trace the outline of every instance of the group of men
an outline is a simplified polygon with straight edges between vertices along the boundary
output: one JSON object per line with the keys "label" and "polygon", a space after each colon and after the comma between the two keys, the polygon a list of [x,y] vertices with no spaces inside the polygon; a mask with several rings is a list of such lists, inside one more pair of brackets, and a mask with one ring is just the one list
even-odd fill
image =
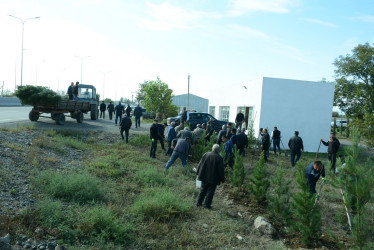
{"label": "group of men", "polygon": [[[114,113],[115,117],[115,125],[116,125],[122,121],[122,115],[127,115],[124,117],[131,117],[132,108],[131,107],[128,103],[127,107],[123,106],[120,101],[115,107],[111,100],[107,106],[103,100],[99,107],[100,111],[100,116],[98,117],[105,119],[105,113],[107,109],[109,114],[109,119],[112,120],[113,116]],[[140,119],[143,114],[142,115],[143,110],[138,103],[137,107],[134,108],[134,112],[136,127],[140,127]]]}
{"label": "group of men", "polygon": [[68,93],[69,99],[70,100],[78,100],[78,99],[79,87],[78,89],[79,82],[76,82],[74,86],[74,82],[71,82],[71,84],[68,88],[67,95]]}

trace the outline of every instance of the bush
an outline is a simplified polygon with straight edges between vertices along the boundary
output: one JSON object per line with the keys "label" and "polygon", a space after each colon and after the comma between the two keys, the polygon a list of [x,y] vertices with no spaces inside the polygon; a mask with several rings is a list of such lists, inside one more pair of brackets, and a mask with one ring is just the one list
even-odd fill
{"label": "bush", "polygon": [[296,180],[299,187],[300,191],[296,193],[293,197],[292,207],[293,209],[294,221],[293,228],[301,234],[302,241],[308,246],[310,246],[317,240],[318,240],[321,234],[321,215],[320,208],[317,202],[315,205],[316,195],[311,195],[308,187],[307,180],[305,176],[305,170],[303,164],[299,162],[297,165],[297,173]]}
{"label": "bush", "polygon": [[266,167],[265,169],[264,151],[262,151],[260,158],[260,160],[256,163],[256,167],[254,171],[252,176],[250,177],[249,190],[254,199],[259,203],[263,203],[266,199],[266,196],[270,183],[267,178]]}
{"label": "bush", "polygon": [[158,186],[166,185],[169,181],[165,176],[164,173],[157,169],[153,167],[147,167],[145,168],[140,170],[136,172],[135,176],[135,180],[140,184],[147,187]]}
{"label": "bush", "polygon": [[151,140],[149,136],[145,135],[137,135],[135,136],[130,140],[129,141],[131,145],[140,146],[138,147],[143,147],[151,144]]}
{"label": "bush", "polygon": [[45,171],[36,176],[34,181],[35,185],[41,189],[45,193],[50,196],[54,198],[61,199],[65,201],[73,201],[77,202],[84,203],[97,200],[104,200],[105,194],[102,185],[101,181],[95,177],[90,175],[86,172],[76,173],[70,173],[66,174],[62,173],[56,173],[49,171]]}
{"label": "bush", "polygon": [[233,170],[229,177],[232,185],[235,187],[242,188],[242,187],[244,183],[246,173],[245,173],[242,156],[240,155],[239,150],[235,150],[235,162],[233,166]]}
{"label": "bush", "polygon": [[119,155],[115,154],[111,154],[106,156],[100,157],[100,160],[96,161],[91,161],[88,165],[89,170],[92,171],[96,175],[100,177],[110,177],[117,178],[123,176],[126,171],[124,168],[124,164],[120,164],[125,160]]}
{"label": "bush", "polygon": [[141,195],[137,201],[133,204],[133,208],[134,212],[142,216],[146,219],[150,219],[160,221],[166,221],[176,217],[188,214],[191,208],[191,203],[182,198],[176,193],[172,191],[167,188],[157,188],[155,189],[147,189],[145,194]]}
{"label": "bush", "polygon": [[25,86],[19,86],[15,93],[16,96],[21,100],[22,104],[29,105],[49,105],[54,106],[58,104],[61,99],[61,97],[57,93],[50,89],[46,87],[38,86],[27,85]]}

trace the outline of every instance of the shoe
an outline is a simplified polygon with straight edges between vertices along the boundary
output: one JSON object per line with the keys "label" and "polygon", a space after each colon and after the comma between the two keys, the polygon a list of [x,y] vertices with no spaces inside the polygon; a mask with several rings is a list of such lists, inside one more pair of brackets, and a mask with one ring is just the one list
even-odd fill
{"label": "shoe", "polygon": [[203,204],[198,204],[197,202],[196,207],[201,207],[202,205]]}

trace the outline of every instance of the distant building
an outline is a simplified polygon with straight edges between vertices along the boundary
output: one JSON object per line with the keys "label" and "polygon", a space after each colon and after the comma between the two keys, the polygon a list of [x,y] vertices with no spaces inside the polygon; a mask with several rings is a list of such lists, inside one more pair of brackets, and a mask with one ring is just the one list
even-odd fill
{"label": "distant building", "polygon": [[259,128],[268,128],[270,134],[275,125],[281,131],[283,144],[287,148],[288,141],[295,131],[299,131],[302,138],[303,138],[305,151],[313,152],[317,151],[320,138],[328,138],[330,133],[334,93],[335,88],[334,83],[324,82],[317,82],[272,78],[265,77],[260,81],[240,86],[231,86],[231,88],[236,90],[227,94],[227,87],[212,89],[209,109],[209,113],[218,119],[233,122],[239,110],[241,110],[245,117],[245,127],[253,126],[256,138],[258,135]]}
{"label": "distant building", "polygon": [[179,95],[172,97],[173,104],[177,106],[179,110],[179,114],[183,109],[186,106],[187,110],[199,112],[208,112],[208,110],[209,100],[192,94],[189,94],[189,107],[188,104],[188,94],[181,94],[183,95]]}

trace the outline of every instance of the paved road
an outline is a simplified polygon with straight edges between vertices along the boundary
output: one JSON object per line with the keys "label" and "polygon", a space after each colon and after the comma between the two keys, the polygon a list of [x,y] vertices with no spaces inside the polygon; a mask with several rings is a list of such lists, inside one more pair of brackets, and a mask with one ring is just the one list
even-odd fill
{"label": "paved road", "polygon": [[[77,123],[76,119],[66,117],[65,125],[61,126],[57,125],[54,120],[50,119],[50,114],[42,114],[47,117],[40,117],[37,122],[31,122],[28,117],[29,117],[29,113],[32,107],[0,107],[0,127],[7,128],[18,127],[23,125],[27,125],[34,124],[37,128],[46,129],[57,129],[76,130],[85,131],[87,130],[102,131],[114,133],[119,133],[119,127],[114,125],[114,120],[109,120],[108,112],[106,115],[106,119],[90,120],[90,114],[84,114],[84,120],[82,124]],[[141,124],[141,128],[135,129],[135,123],[133,120],[133,125],[131,131],[133,133],[149,133],[150,124]]]}

